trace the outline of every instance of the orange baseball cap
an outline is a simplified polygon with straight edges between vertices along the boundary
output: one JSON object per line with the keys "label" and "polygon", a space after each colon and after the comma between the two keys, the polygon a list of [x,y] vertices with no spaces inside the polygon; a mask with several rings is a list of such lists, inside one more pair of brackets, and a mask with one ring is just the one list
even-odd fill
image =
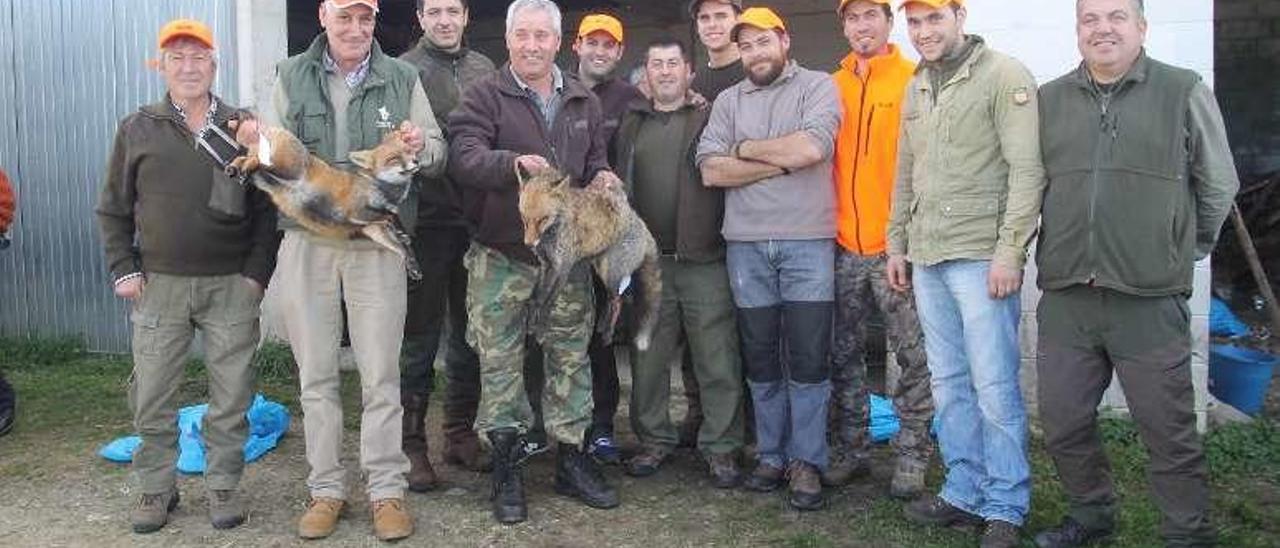
{"label": "orange baseball cap", "polygon": [[607,33],[620,43],[623,42],[624,35],[622,23],[616,18],[606,14],[590,14],[583,18],[580,24],[577,36],[581,38],[586,36],[594,32],[601,31]]}
{"label": "orange baseball cap", "polygon": [[177,38],[185,37],[193,39],[201,43],[210,49],[214,49],[214,43],[213,34],[209,27],[199,21],[192,19],[176,19],[165,24],[160,31],[158,39],[158,47],[163,49],[167,43]]}
{"label": "orange baseball cap", "polygon": [[[844,8],[849,4],[850,4],[857,0],[841,0],[837,9],[837,13],[839,14],[843,13]],[[891,5],[891,0],[867,0],[873,3],[887,5]]]}
{"label": "orange baseball cap", "polygon": [[906,5],[917,2],[931,7],[936,9],[941,8],[953,3],[959,6],[964,6],[964,0],[903,0],[899,5],[898,9],[903,9]]}
{"label": "orange baseball cap", "polygon": [[764,7],[754,7],[746,10],[740,15],[738,23],[731,29],[731,40],[737,41],[740,30],[745,26],[750,26],[764,30],[772,30],[777,29],[786,32],[786,27],[782,19],[771,9]]}
{"label": "orange baseball cap", "polygon": [[378,0],[325,0],[334,6],[340,9],[347,8],[359,4],[364,5],[372,9],[376,13],[379,11]]}

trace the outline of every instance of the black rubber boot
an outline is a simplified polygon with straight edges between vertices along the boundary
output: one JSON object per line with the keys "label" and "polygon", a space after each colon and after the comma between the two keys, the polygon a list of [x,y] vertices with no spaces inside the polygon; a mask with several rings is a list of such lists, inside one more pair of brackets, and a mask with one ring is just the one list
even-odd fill
{"label": "black rubber boot", "polygon": [[515,524],[527,520],[527,508],[523,486],[523,467],[521,460],[524,441],[515,428],[504,428],[487,432],[493,447],[492,460],[493,465],[491,498],[493,515],[496,521],[503,524]]}
{"label": "black rubber boot", "polygon": [[619,498],[615,489],[608,485],[596,462],[576,445],[560,443],[557,450],[556,474],[554,488],[557,493],[576,498],[592,508],[604,509],[613,508],[619,505]]}

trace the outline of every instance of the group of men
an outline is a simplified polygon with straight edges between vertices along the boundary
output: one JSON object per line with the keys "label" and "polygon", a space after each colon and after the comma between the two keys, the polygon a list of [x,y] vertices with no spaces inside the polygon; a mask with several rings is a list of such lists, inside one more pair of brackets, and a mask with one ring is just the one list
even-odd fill
{"label": "group of men", "polygon": [[[1080,67],[1040,88],[1025,66],[967,32],[964,0],[840,0],[834,8],[850,50],[833,75],[803,68],[790,57],[792,35],[775,11],[734,0],[693,0],[688,12],[710,62],[695,66],[691,48],[674,38],[656,38],[641,52],[644,93],[617,75],[626,39],[621,21],[603,13],[584,17],[574,40],[576,74],[555,66],[562,35],[561,11],[551,0],[514,0],[505,17],[509,62],[500,66],[465,46],[467,0],[417,0],[423,39],[397,61],[373,40],[377,0],[320,0],[321,34],[307,51],[280,63],[270,103],[251,120],[210,93],[217,60],[211,32],[198,21],[178,20],[161,29],[159,64],[168,93],[122,121],[97,211],[117,294],[133,301],[134,369],[129,398],[143,443],[134,458],[141,495],[130,516],[135,532],[159,530],[179,501],[174,476],[176,391],[194,329],[203,331],[211,400],[206,422],[209,514],[215,527],[235,527],[246,517],[238,490],[260,298],[272,279],[299,371],[311,499],[297,526],[301,538],[332,534],[347,503],[337,353],[345,316],[362,387],[360,466],[367,476],[373,532],[381,540],[404,538],[414,531],[403,491],[429,491],[438,481],[427,454],[425,419],[437,347],[445,349],[444,459],[491,475],[492,516],[503,524],[527,520],[524,463],[555,444],[555,491],[602,510],[621,503],[599,465],[621,461],[613,432],[619,394],[614,342],[593,334],[593,315],[607,295],[581,263],[548,310],[548,335],[540,346],[526,333],[527,306],[540,270],[522,237],[518,171],[554,168],[591,192],[625,192],[660,248],[663,289],[659,323],[649,350],[632,354],[631,425],[641,447],[624,468],[637,478],[655,474],[684,438],[693,438],[715,488],[787,489],[789,505],[807,511],[824,506],[823,490],[870,474],[866,318],[879,309],[901,373],[890,394],[901,421],[889,491],[916,523],[982,526],[982,546],[1015,546],[1030,508],[1027,421],[1019,385],[1019,298],[1027,250],[1038,233],[1039,396],[1046,441],[1072,508],[1060,526],[1035,536],[1039,546],[1078,546],[1104,538],[1114,529],[1114,495],[1096,425],[1098,400],[1117,373],[1151,457],[1151,487],[1168,545],[1212,543],[1204,459],[1192,409],[1188,307],[1193,262],[1209,253],[1238,186],[1220,115],[1208,88],[1191,72],[1151,60],[1142,48],[1147,28],[1142,0],[1077,0]],[[195,135],[214,124],[254,141],[259,124],[285,127],[321,159],[348,168],[348,152],[371,148],[396,127],[423,167],[419,184],[399,208],[425,277],[408,284],[401,259],[367,240],[320,238],[274,212],[264,194],[223,175],[190,146]],[[670,421],[670,367],[679,360],[691,402],[686,427]],[[945,479],[937,495],[925,494],[934,413]],[[888,36],[901,18],[921,61],[917,67]],[[752,471],[738,468],[749,435],[754,439]]]}

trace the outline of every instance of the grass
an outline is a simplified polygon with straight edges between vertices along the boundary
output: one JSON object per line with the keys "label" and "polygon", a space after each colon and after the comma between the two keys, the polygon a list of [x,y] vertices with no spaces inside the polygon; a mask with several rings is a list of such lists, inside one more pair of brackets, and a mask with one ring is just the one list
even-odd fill
{"label": "grass", "polygon": [[[126,397],[130,363],[128,357],[88,354],[76,340],[0,340],[0,369],[17,388],[19,405],[18,425],[8,437],[0,439],[0,478],[21,478],[36,489],[69,467],[82,466],[99,445],[131,431]],[[885,497],[849,490],[832,493],[830,508],[824,512],[797,515],[775,500],[731,495],[710,499],[720,507],[701,515],[716,545],[765,545],[802,548],[859,545],[893,545],[919,547],[972,546],[973,536],[963,531],[921,529],[904,522],[899,504]],[[1280,546],[1280,426],[1269,420],[1217,429],[1204,440],[1213,488],[1213,516],[1223,546]],[[1116,546],[1157,546],[1160,515],[1147,494],[1145,472],[1147,455],[1131,422],[1109,418],[1102,423],[1102,433],[1113,467],[1119,500]],[[1040,440],[1032,439],[1031,451],[1034,485],[1029,531],[1055,525],[1066,510],[1065,497]],[[267,344],[254,357],[261,393],[285,404],[296,415],[299,411],[295,366],[287,347]],[[632,499],[630,510],[640,516],[672,512],[671,501],[686,495],[687,485],[649,486],[654,498],[651,502]],[[179,395],[183,405],[206,400],[203,365],[196,361],[189,367]],[[358,429],[359,383],[354,374],[342,375],[347,428]],[[701,527],[698,523],[682,522],[677,512],[672,527]],[[930,472],[930,485],[939,485],[942,473],[936,468]],[[128,469],[102,467],[109,474],[126,474]]]}

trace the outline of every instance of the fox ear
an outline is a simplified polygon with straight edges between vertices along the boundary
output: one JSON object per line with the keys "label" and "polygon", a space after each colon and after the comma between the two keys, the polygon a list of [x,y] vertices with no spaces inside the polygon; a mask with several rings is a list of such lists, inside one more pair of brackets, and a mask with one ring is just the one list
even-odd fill
{"label": "fox ear", "polygon": [[515,162],[515,169],[519,185],[522,187],[526,185],[532,177],[534,175],[519,162]]}
{"label": "fox ear", "polygon": [[372,170],[374,165],[373,152],[368,150],[363,151],[354,151],[349,154],[349,158],[355,165],[368,170]]}

